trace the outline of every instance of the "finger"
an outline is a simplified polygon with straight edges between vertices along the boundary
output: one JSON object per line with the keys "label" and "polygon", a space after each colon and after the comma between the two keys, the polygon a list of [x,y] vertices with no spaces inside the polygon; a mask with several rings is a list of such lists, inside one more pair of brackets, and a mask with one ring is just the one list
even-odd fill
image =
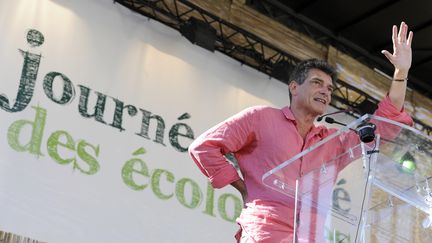
{"label": "finger", "polygon": [[400,26],[399,29],[399,34],[398,36],[399,42],[404,43],[405,43],[406,39],[406,35],[405,33],[406,29],[406,25],[405,22],[402,21]]}
{"label": "finger", "polygon": [[402,37],[403,22],[401,22],[398,33],[398,41],[401,41]]}
{"label": "finger", "polygon": [[393,44],[396,44],[397,42],[397,26],[395,25],[393,25],[392,30],[392,38]]}
{"label": "finger", "polygon": [[392,62],[393,56],[391,53],[386,50],[382,50],[381,53],[384,54],[389,61]]}
{"label": "finger", "polygon": [[413,33],[414,32],[410,31],[408,36],[407,43],[408,46],[411,46],[412,41],[413,37]]}
{"label": "finger", "polygon": [[406,42],[407,38],[408,29],[408,25],[404,22],[403,21],[403,26],[402,37],[402,41],[405,42]]}
{"label": "finger", "polygon": [[407,26],[405,23],[405,22],[402,21],[400,25],[399,33],[398,34],[398,38],[399,42],[404,43],[406,42],[406,38]]}

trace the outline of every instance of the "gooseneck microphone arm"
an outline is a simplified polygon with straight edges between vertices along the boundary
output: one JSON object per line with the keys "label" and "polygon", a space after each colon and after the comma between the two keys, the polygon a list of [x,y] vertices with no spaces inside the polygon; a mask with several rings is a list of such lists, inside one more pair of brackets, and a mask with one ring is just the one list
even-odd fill
{"label": "gooseneck microphone arm", "polygon": [[[333,112],[322,115],[317,118],[318,123],[319,122],[325,117],[330,116],[328,115],[333,115],[341,113],[347,113],[352,111],[352,108],[348,108],[348,109],[336,111],[337,112]],[[333,122],[337,124],[339,123]]]}
{"label": "gooseneck microphone arm", "polygon": [[[374,124],[368,122],[360,124],[356,129],[349,128],[350,130],[355,132],[359,137],[362,142],[367,143],[372,142],[375,138],[375,132],[376,128],[375,124]],[[342,113],[347,113],[354,110],[351,108],[347,108],[347,109],[325,114],[318,117],[317,120],[319,123],[325,116],[325,122],[332,124],[332,123],[344,126],[348,125],[340,122],[339,122],[328,116],[331,115]]]}
{"label": "gooseneck microphone arm", "polygon": [[[336,124],[344,126],[347,126],[347,124],[340,122],[337,121],[330,117],[325,117],[324,121],[325,119],[325,123],[326,122],[330,124]],[[352,128],[348,128],[351,130],[357,133],[357,130],[356,130]]]}
{"label": "gooseneck microphone arm", "polygon": [[[375,139],[375,135],[376,125],[371,123],[362,123],[356,129],[348,128],[351,130],[355,132],[359,137],[362,142],[367,143],[371,142]],[[332,124],[332,123],[344,126],[346,126],[348,125],[337,121],[330,117],[326,117],[325,120],[326,123]]]}

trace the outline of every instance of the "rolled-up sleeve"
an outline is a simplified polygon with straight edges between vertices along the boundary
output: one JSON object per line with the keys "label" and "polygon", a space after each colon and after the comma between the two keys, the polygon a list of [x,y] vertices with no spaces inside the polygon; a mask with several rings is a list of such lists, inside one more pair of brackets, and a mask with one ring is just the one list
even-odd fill
{"label": "rolled-up sleeve", "polygon": [[254,133],[252,129],[254,121],[255,112],[255,108],[248,108],[210,129],[195,140],[189,147],[189,153],[203,174],[208,177],[213,187],[217,188],[221,188],[241,178],[232,164],[225,158],[225,154],[235,152],[239,150],[251,142],[254,138]]}
{"label": "rolled-up sleeve", "polygon": [[413,124],[413,120],[409,114],[405,111],[404,107],[400,110],[397,109],[393,104],[390,99],[388,95],[378,104],[378,109],[376,110],[375,115],[387,118],[397,122],[403,123],[407,125],[412,126]]}
{"label": "rolled-up sleeve", "polygon": [[[406,112],[404,108],[400,110],[395,107],[388,95],[378,104],[378,108],[375,112],[374,115],[382,117],[401,123],[411,126],[413,125],[413,120],[410,115]],[[380,136],[388,141],[393,141],[400,133],[401,127],[383,122],[379,121],[375,121],[376,129],[376,133],[380,134]],[[355,146],[360,142],[359,138],[358,133],[354,132],[348,132],[350,133],[340,135],[341,147],[343,153],[347,148],[351,148]],[[350,157],[345,160],[340,160],[338,170],[340,171],[353,161]],[[360,154],[355,154],[355,157],[360,157]],[[345,159],[345,156],[340,158]]]}

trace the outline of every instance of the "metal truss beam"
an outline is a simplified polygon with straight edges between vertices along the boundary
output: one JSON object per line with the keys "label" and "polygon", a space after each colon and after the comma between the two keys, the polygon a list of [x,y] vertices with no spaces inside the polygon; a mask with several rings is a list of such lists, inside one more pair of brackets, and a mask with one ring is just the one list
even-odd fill
{"label": "metal truss beam", "polygon": [[[206,23],[216,30],[217,36],[215,49],[237,60],[241,63],[256,69],[274,78],[273,70],[278,62],[284,62],[294,66],[300,61],[296,58],[269,43],[257,36],[216,16],[201,8],[185,0],[114,0],[118,3],[133,11],[163,23],[177,30],[192,17],[198,18]],[[366,99],[376,104],[378,101],[362,91],[338,79],[333,97],[333,101],[331,105],[338,109],[346,109],[349,107],[353,108],[354,112],[350,112],[350,116],[360,117],[360,112],[356,110],[360,103]],[[430,135],[432,131],[430,127],[415,118],[416,128],[421,130]]]}
{"label": "metal truss beam", "polygon": [[[386,70],[392,73],[392,65],[384,59],[373,54],[380,51],[390,43],[388,42],[373,48],[369,51],[347,39],[340,35],[345,29],[340,29],[335,31],[329,29],[322,25],[311,20],[305,16],[284,4],[279,0],[260,0],[260,5],[266,6],[266,12],[260,12],[268,16],[270,12],[279,19],[290,19],[289,27],[303,33],[325,45],[331,44],[344,52],[361,59],[362,63],[370,67],[377,67],[382,70]],[[414,76],[410,76],[409,86],[418,92],[432,99],[431,93],[428,90],[432,90],[432,86]],[[429,21],[419,26],[414,26],[413,31],[429,27],[431,21]],[[377,11],[381,11],[380,7],[379,7],[368,14],[373,14]],[[248,4],[253,8],[254,8],[254,5]],[[360,19],[355,21],[359,23]],[[423,62],[418,65],[424,64]]]}
{"label": "metal truss beam", "polygon": [[215,49],[241,62],[271,76],[273,68],[276,62],[285,61],[295,65],[299,60],[277,48],[259,37],[236,26],[200,8],[185,0],[161,0],[155,1],[147,0],[116,0],[116,2],[134,11],[161,22],[179,31],[181,25],[185,23],[190,17],[194,17],[206,22],[209,25],[215,29],[217,33],[217,37]]}

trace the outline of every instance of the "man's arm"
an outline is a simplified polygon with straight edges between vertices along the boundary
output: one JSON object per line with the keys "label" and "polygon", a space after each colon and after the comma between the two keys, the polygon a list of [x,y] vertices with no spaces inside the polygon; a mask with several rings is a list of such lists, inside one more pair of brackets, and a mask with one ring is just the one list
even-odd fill
{"label": "man's arm", "polygon": [[253,141],[254,137],[254,124],[255,108],[250,108],[243,111],[210,129],[195,140],[189,147],[189,152],[194,161],[202,172],[208,177],[214,188],[221,188],[229,184],[236,188],[241,194],[244,200],[247,198],[247,191],[243,180],[241,179],[233,165],[229,163],[224,156],[225,154],[238,151]]}
{"label": "man's arm", "polygon": [[408,35],[408,27],[406,23],[402,22],[400,26],[399,33],[396,25],[393,26],[392,33],[393,50],[393,54],[392,54],[386,50],[381,51],[393,65],[395,69],[391,86],[388,94],[390,99],[393,104],[398,110],[402,109],[404,104],[406,91],[408,74],[411,64],[412,60],[412,56],[411,45],[413,37],[413,33],[411,30]]}

